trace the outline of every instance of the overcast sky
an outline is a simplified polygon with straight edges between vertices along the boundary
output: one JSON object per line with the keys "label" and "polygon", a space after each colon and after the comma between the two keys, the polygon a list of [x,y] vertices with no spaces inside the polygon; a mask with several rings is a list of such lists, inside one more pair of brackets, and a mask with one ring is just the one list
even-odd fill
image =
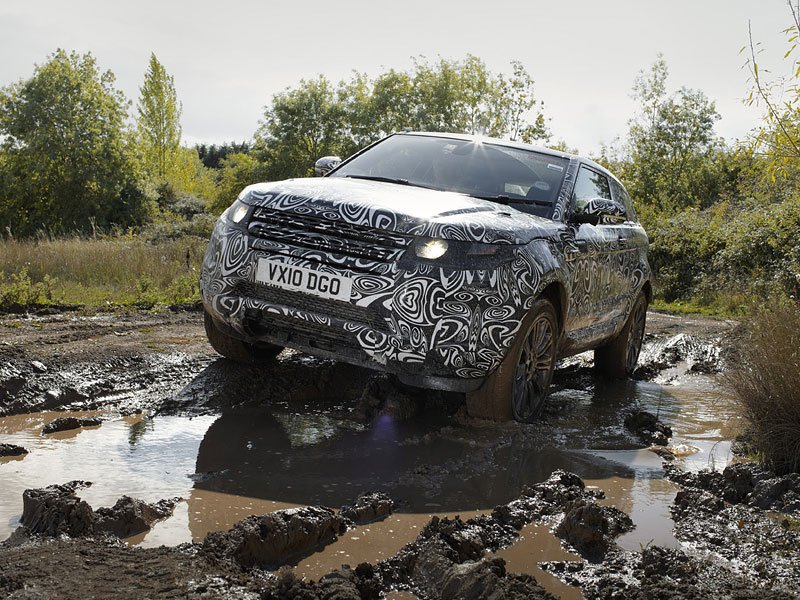
{"label": "overcast sky", "polygon": [[777,73],[786,70],[780,59],[786,48],[783,31],[790,19],[784,0],[671,0],[471,1],[402,0],[390,3],[377,0],[340,1],[170,0],[105,1],[75,0],[0,0],[0,86],[30,76],[35,63],[41,63],[57,48],[92,52],[103,69],[112,69],[124,94],[135,101],[151,51],[173,76],[183,108],[183,135],[186,143],[250,140],[272,95],[320,72],[336,82],[356,70],[375,75],[387,68],[407,69],[415,55],[460,59],[469,53],[481,57],[493,71],[509,71],[509,61],[519,59],[533,76],[554,136],[587,153],[623,134],[635,107],[629,93],[635,76],[662,52],[670,69],[670,88],[697,87],[714,100],[722,117],[716,131],[729,140],[743,137],[759,120],[759,110],[741,104],[749,86],[739,50],[747,41],[748,18],[752,21],[754,37],[764,42],[763,62]]}

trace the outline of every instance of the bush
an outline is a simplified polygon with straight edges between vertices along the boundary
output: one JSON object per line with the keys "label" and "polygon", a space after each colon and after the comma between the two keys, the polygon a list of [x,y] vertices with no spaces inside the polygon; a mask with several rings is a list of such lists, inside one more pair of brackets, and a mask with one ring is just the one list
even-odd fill
{"label": "bush", "polygon": [[17,273],[11,275],[7,282],[4,273],[0,272],[0,311],[6,312],[23,310],[33,307],[53,304],[53,287],[58,281],[45,273],[41,281],[34,283],[31,279],[26,266]]}
{"label": "bush", "polygon": [[735,349],[734,368],[728,376],[728,382],[743,413],[751,425],[753,442],[768,467],[779,474],[800,471],[800,306],[794,302],[763,309],[753,315]]}

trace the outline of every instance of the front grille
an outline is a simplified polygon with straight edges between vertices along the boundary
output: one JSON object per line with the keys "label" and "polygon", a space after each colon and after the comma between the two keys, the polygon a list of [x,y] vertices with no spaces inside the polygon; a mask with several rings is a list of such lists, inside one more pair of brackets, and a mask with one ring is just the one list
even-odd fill
{"label": "front grille", "polygon": [[327,252],[340,261],[343,256],[363,264],[365,260],[381,263],[396,262],[412,240],[410,236],[340,221],[261,207],[255,209],[248,226],[249,233],[255,237],[282,245],[287,245],[315,251],[314,256],[317,260]]}
{"label": "front grille", "polygon": [[250,282],[239,282],[235,290],[238,295],[254,298],[273,304],[362,324],[368,325],[375,329],[385,330],[387,326],[386,321],[376,312],[369,308],[362,307],[346,302],[318,297],[310,294],[281,289],[277,287]]}

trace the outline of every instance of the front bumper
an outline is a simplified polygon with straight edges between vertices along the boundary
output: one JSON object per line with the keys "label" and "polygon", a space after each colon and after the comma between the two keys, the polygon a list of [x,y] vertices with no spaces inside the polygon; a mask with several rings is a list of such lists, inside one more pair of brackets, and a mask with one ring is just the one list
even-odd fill
{"label": "front bumper", "polygon": [[[422,265],[408,269],[398,269],[396,261],[377,272],[350,266],[319,263],[319,255],[288,254],[284,249],[265,246],[246,232],[218,221],[205,257],[201,285],[204,306],[220,328],[235,337],[250,342],[267,342],[396,374],[406,384],[455,391],[475,391],[503,359],[533,298],[524,281],[531,282],[530,270],[535,262],[523,252],[511,262],[491,271],[454,270]],[[349,303],[257,283],[254,278],[256,261],[261,258],[279,258],[290,264],[345,275],[353,280],[353,296]]]}

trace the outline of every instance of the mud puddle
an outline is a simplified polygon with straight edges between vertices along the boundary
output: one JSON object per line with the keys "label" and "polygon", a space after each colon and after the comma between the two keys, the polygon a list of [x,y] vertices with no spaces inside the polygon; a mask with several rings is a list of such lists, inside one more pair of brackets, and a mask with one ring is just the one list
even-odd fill
{"label": "mud puddle", "polygon": [[[669,509],[678,488],[664,478],[661,457],[647,449],[623,426],[621,414],[636,409],[650,411],[674,429],[670,445],[681,455],[674,460],[685,469],[722,468],[730,461],[729,408],[711,376],[690,374],[686,364],[663,382],[602,382],[579,370],[566,369],[557,376],[557,387],[542,423],[530,426],[480,423],[435,407],[408,412],[385,410],[366,424],[313,404],[287,401],[194,417],[166,415],[124,417],[114,413],[68,413],[72,416],[100,416],[101,425],[42,436],[42,427],[63,414],[47,412],[0,419],[0,441],[26,447],[28,456],[0,459],[0,540],[15,530],[22,508],[22,490],[78,479],[94,482],[78,494],[94,507],[108,506],[124,493],[150,502],[177,496],[183,498],[172,516],[127,542],[147,547],[202,541],[208,532],[226,530],[242,518],[284,508],[317,504],[338,508],[366,491],[384,490],[396,501],[395,513],[386,520],[354,528],[337,541],[295,566],[300,575],[315,579],[345,563],[373,562],[392,555],[415,538],[432,515],[471,517],[517,497],[524,487],[544,480],[556,468],[572,471],[606,493],[605,502],[630,514],[637,527],[617,540],[624,549],[638,550],[651,544],[676,547]],[[537,568],[537,562],[577,559],[564,551],[546,525],[527,526],[517,543],[497,553],[507,561],[509,572],[530,572],[554,594],[564,597],[579,597],[577,591]]]}

